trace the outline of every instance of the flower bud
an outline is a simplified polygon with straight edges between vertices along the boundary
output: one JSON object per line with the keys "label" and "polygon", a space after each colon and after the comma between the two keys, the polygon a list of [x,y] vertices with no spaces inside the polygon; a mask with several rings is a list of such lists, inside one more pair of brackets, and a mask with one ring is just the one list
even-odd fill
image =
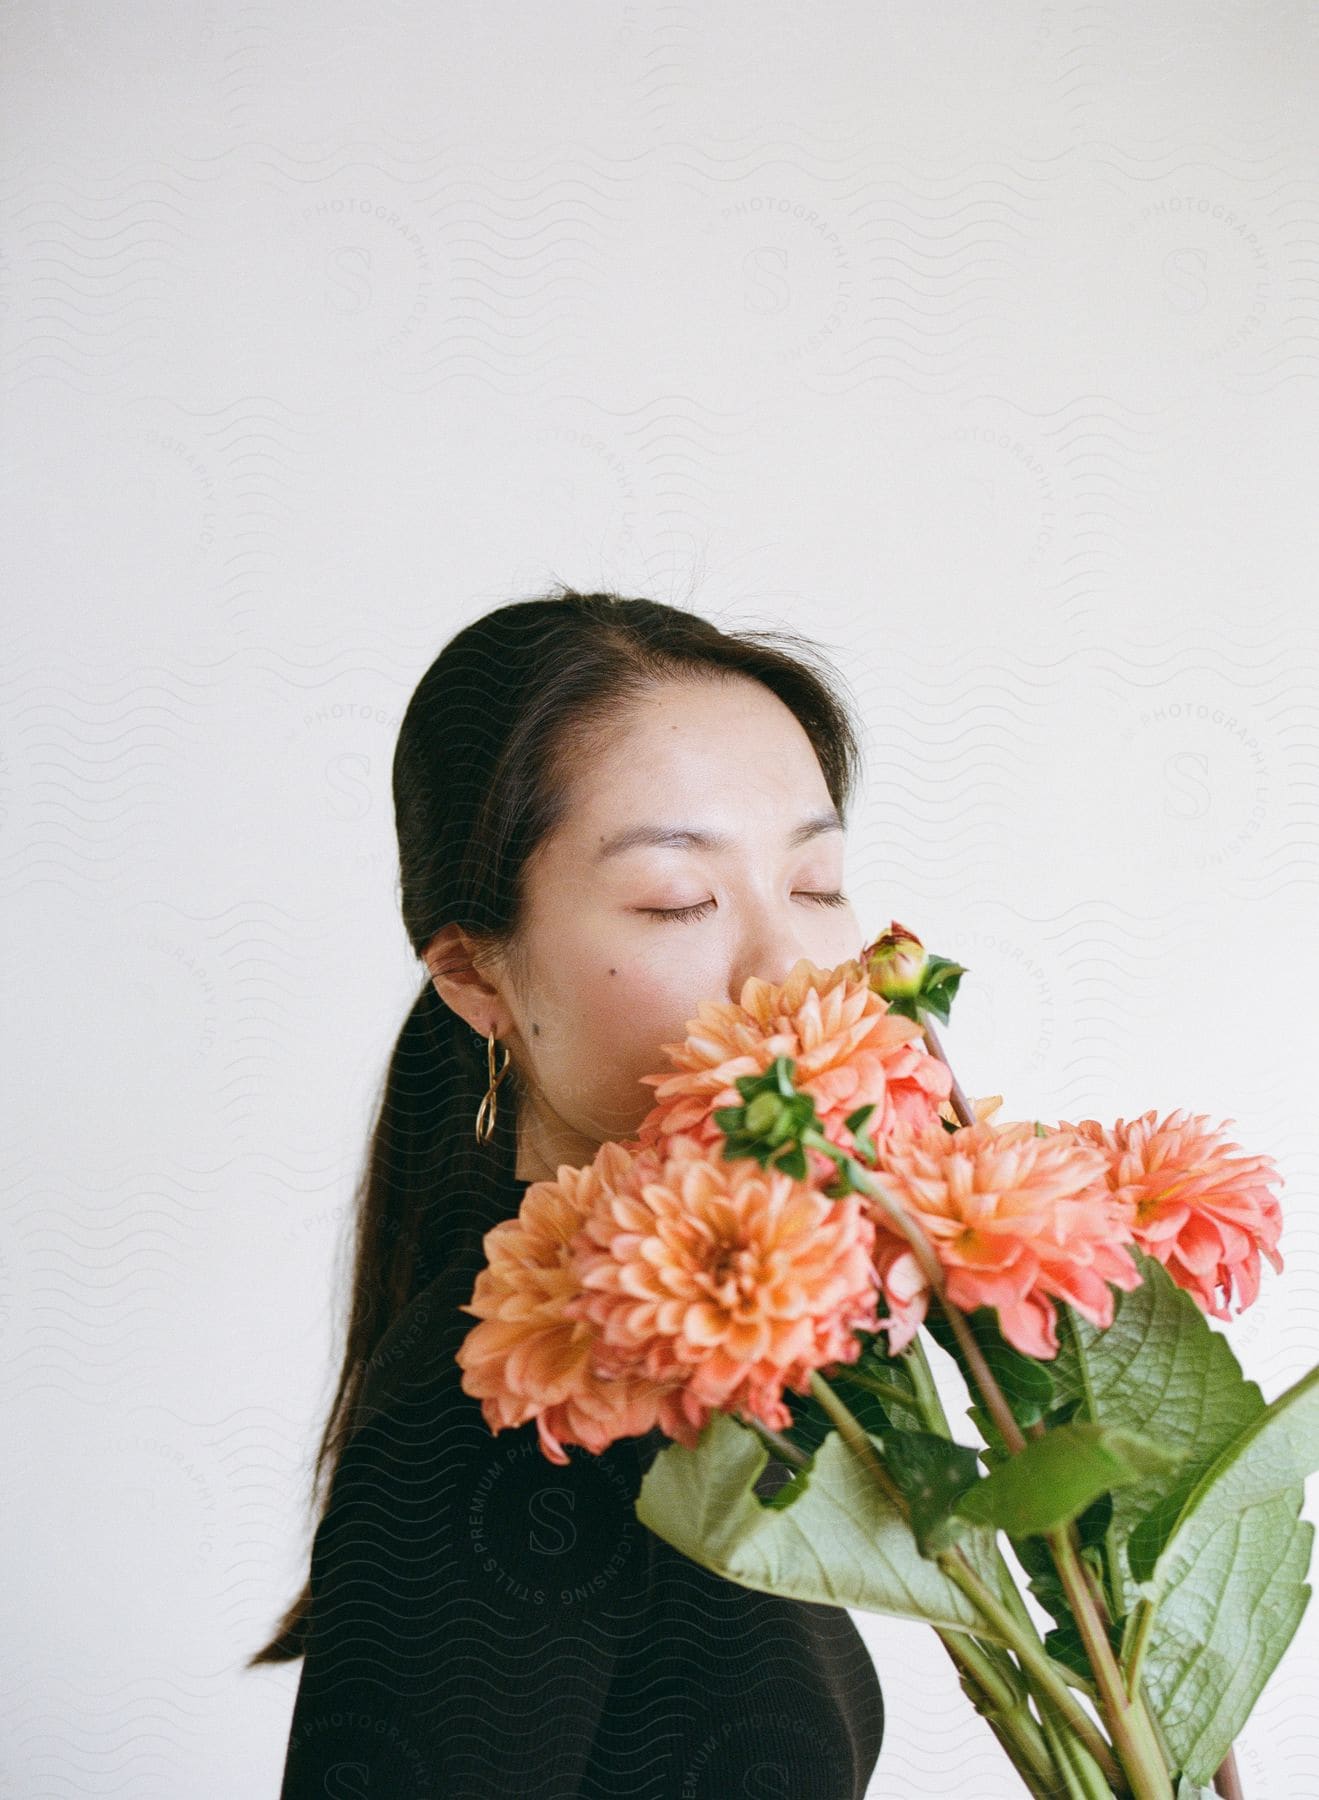
{"label": "flower bud", "polygon": [[769,1092],[761,1092],[750,1101],[745,1110],[744,1129],[752,1135],[771,1137],[779,1125],[786,1105],[780,1096]]}
{"label": "flower bud", "polygon": [[927,965],[927,954],[920,940],[910,931],[894,920],[888,929],[861,953],[861,962],[866,969],[870,988],[881,996],[889,1000],[913,997],[920,992]]}

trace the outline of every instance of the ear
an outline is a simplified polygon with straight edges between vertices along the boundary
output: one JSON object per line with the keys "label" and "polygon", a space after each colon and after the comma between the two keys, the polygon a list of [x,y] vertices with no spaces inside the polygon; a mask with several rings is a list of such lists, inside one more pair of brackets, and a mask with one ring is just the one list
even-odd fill
{"label": "ear", "polygon": [[500,990],[480,973],[473,956],[476,940],[454,923],[442,928],[430,941],[424,950],[424,959],[437,992],[447,1005],[485,1039],[492,1033],[500,1040],[507,1035],[513,1023],[512,1015],[503,1000]]}

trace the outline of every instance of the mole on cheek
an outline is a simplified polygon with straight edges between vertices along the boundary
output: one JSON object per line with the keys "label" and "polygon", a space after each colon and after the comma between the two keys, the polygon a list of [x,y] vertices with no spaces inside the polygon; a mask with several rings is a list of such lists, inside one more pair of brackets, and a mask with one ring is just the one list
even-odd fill
{"label": "mole on cheek", "polygon": [[537,1023],[533,1021],[532,1026],[533,1035],[539,1036],[539,1027]]}
{"label": "mole on cheek", "polygon": [[612,976],[616,974],[616,968],[610,968],[609,973]]}

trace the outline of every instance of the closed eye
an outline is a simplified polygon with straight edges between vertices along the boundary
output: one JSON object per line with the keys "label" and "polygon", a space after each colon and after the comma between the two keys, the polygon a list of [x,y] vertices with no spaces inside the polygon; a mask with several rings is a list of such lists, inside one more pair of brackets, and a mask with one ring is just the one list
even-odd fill
{"label": "closed eye", "polygon": [[[704,915],[715,903],[712,899],[692,906],[675,909],[663,909],[643,908],[637,909],[646,915],[658,919],[678,921],[693,920]],[[828,893],[803,890],[796,896],[819,904],[838,907],[850,904],[849,897],[841,892]]]}

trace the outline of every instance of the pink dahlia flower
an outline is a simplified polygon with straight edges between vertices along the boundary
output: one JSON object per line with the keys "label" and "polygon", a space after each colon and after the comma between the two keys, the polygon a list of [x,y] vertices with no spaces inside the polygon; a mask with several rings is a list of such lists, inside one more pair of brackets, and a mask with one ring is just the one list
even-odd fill
{"label": "pink dahlia flower", "polygon": [[[877,1278],[888,1311],[880,1323],[887,1336],[889,1353],[895,1355],[907,1347],[915,1336],[926,1315],[929,1291],[927,1278],[906,1240],[889,1229],[885,1218],[883,1225],[877,1224],[874,1258]],[[883,1216],[876,1207],[875,1217],[878,1222]]]}
{"label": "pink dahlia flower", "polygon": [[[888,1002],[871,990],[861,964],[853,958],[827,971],[802,958],[780,985],[752,977],[744,983],[739,1004],[703,1001],[683,1043],[661,1045],[680,1072],[640,1077],[656,1089],[656,1103],[640,1125],[635,1146],[657,1146],[673,1133],[691,1134],[704,1146],[719,1146],[723,1136],[712,1116],[717,1109],[742,1104],[735,1079],[763,1074],[780,1054],[795,1060],[794,1086],[813,1097],[825,1137],[842,1149],[854,1149],[844,1119],[861,1105],[875,1105],[865,1129],[876,1141],[900,1123],[919,1126],[934,1118],[951,1091],[951,1073],[944,1062],[927,1051],[919,1024],[889,1010]],[[837,1171],[821,1151],[807,1157],[813,1175],[828,1181]]]}
{"label": "pink dahlia flower", "polygon": [[1157,1123],[1154,1109],[1129,1122],[1120,1119],[1110,1130],[1091,1119],[1062,1127],[1106,1154],[1110,1189],[1134,1209],[1134,1239],[1141,1249],[1160,1261],[1177,1284],[1191,1293],[1204,1311],[1224,1319],[1230,1317],[1229,1304],[1236,1296],[1239,1311],[1253,1302],[1259,1290],[1261,1252],[1279,1273],[1284,1265],[1276,1248],[1282,1224],[1280,1204],[1268,1185],[1282,1180],[1271,1157],[1248,1154],[1222,1135],[1232,1119],[1213,1129],[1206,1115],[1191,1115],[1180,1109]]}
{"label": "pink dahlia flower", "polygon": [[[939,1121],[916,1132],[903,1127],[880,1144],[874,1180],[921,1225],[940,1260],[950,1302],[965,1312],[984,1306],[995,1308],[1005,1338],[1025,1354],[1048,1360],[1058,1353],[1055,1299],[1064,1299],[1100,1328],[1112,1323],[1114,1302],[1110,1284],[1127,1290],[1139,1286],[1140,1274],[1124,1245],[1132,1240],[1131,1210],[1108,1189],[1106,1157],[1067,1132],[1038,1136],[1030,1120],[998,1126],[984,1119],[950,1134]],[[878,1232],[875,1263],[889,1308],[889,1349],[904,1348],[924,1315],[928,1289],[917,1260],[875,1200],[870,1201]]]}
{"label": "pink dahlia flower", "polygon": [[659,1423],[668,1435],[691,1448],[714,1410],[739,1410],[778,1430],[791,1427],[792,1416],[781,1396],[785,1386],[805,1394],[813,1370],[856,1360],[861,1348],[856,1330],[877,1331],[873,1226],[857,1194],[829,1201],[811,1185],[747,1159],[711,1160],[694,1137],[677,1135],[674,1156],[646,1149],[599,1190],[583,1229],[580,1267],[585,1294],[568,1309],[598,1328],[597,1368],[645,1377],[660,1389]]}

